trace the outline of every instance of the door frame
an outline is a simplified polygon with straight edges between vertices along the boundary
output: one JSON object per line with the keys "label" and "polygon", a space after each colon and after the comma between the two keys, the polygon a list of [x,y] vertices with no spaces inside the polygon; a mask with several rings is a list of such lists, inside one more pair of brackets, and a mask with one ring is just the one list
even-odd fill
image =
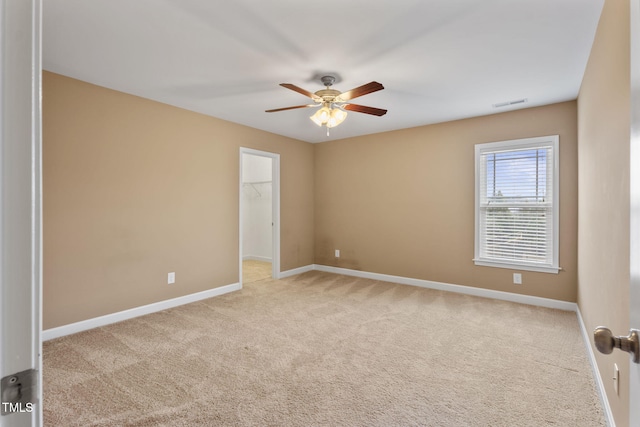
{"label": "door frame", "polygon": [[42,426],[42,361],[41,324],[42,258],[41,97],[41,52],[42,0],[3,0],[0,9],[0,76],[0,150],[2,154],[0,165],[0,329],[0,376],[4,377],[28,370],[35,370],[35,389],[31,400],[16,411],[0,417],[0,426]]}
{"label": "door frame", "polygon": [[241,288],[243,284],[242,266],[243,258],[243,210],[244,206],[243,197],[243,158],[244,154],[270,158],[272,159],[272,220],[273,224],[272,229],[272,278],[277,280],[280,276],[280,154],[243,147],[240,147],[239,162],[239,263],[239,281]]}
{"label": "door frame", "polygon": [[[629,313],[630,329],[640,329],[640,168],[636,167],[640,164],[640,0],[631,0],[630,5],[630,98],[631,102],[630,127],[630,275],[629,304]],[[640,365],[630,362],[629,377],[629,425],[640,425],[640,401]]]}

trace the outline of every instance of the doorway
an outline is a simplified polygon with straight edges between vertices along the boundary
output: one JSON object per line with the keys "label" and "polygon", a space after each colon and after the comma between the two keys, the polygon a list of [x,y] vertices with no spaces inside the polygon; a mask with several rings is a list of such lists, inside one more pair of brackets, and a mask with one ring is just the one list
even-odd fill
{"label": "doorway", "polygon": [[244,148],[240,148],[240,190],[239,194],[240,206],[240,217],[239,221],[240,229],[239,247],[240,269],[240,284],[252,282],[269,278],[278,278],[279,274],[280,257],[279,226],[279,154]]}

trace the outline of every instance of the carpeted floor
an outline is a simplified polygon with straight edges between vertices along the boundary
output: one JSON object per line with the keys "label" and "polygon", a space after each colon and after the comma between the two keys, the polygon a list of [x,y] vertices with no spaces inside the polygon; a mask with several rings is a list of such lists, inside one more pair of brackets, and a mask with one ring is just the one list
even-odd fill
{"label": "carpeted floor", "polygon": [[248,284],[240,291],[44,343],[44,414],[46,426],[507,426],[605,426],[575,314],[573,313],[313,271],[278,281],[270,279]]}
{"label": "carpeted floor", "polygon": [[242,266],[243,274],[243,284],[249,283],[264,279],[271,278],[272,274],[272,264],[269,262],[253,260],[243,260]]}

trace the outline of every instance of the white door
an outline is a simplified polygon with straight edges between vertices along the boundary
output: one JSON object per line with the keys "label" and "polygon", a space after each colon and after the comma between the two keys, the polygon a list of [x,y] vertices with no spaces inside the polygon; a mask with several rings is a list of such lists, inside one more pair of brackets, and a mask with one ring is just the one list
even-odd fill
{"label": "white door", "polygon": [[[630,17],[631,49],[631,112],[630,183],[630,204],[631,208],[630,215],[630,263],[631,267],[630,276],[630,329],[640,329],[640,0],[632,0]],[[630,391],[630,426],[640,426],[640,364],[630,363],[630,375],[629,379]]]}
{"label": "white door", "polygon": [[[0,427],[40,426],[42,422],[41,370],[40,313],[41,267],[41,140],[40,136],[41,16],[41,0],[0,0],[0,246],[0,375],[3,379]],[[33,386],[29,392],[29,375],[16,375],[24,371],[32,372]]]}

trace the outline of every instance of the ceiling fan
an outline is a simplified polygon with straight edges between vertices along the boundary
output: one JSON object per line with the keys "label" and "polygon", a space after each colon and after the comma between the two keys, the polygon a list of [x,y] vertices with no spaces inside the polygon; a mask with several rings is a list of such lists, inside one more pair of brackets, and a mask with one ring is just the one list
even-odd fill
{"label": "ceiling fan", "polygon": [[328,129],[334,127],[343,122],[347,115],[346,110],[378,116],[382,116],[386,114],[388,110],[383,109],[348,103],[352,99],[384,89],[383,85],[374,81],[345,92],[341,92],[331,88],[336,79],[334,76],[327,75],[320,78],[326,88],[313,93],[289,83],[282,83],[281,86],[307,96],[313,100],[314,104],[299,105],[295,106],[266,110],[267,113],[296,109],[314,107],[322,107],[309,118],[319,126],[325,125]]}

